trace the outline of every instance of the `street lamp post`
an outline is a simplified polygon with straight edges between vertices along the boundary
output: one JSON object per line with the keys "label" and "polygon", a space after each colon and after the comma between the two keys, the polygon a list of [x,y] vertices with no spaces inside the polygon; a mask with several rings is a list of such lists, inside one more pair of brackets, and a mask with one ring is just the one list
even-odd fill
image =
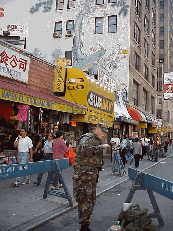
{"label": "street lamp post", "polygon": [[164,63],[164,59],[159,59],[159,63],[161,64],[162,70],[162,91],[161,106],[162,119],[161,134],[161,141],[162,143],[163,129],[163,124],[164,126],[163,119],[163,113],[164,105],[163,107],[164,97],[164,69],[163,65]]}

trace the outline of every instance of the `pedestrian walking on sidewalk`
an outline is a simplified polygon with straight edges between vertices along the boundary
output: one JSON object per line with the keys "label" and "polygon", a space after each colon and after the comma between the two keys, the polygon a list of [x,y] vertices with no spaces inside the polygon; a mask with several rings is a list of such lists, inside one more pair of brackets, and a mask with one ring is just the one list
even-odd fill
{"label": "pedestrian walking on sidewalk", "polygon": [[[58,130],[56,133],[56,139],[53,140],[52,150],[53,152],[53,159],[59,159],[64,158],[64,154],[70,150],[71,145],[69,145],[69,148],[67,148],[63,140],[63,136],[64,132],[63,130]],[[52,174],[53,178],[52,183],[52,185],[51,189],[54,190],[55,190],[58,183],[58,179],[60,184],[60,187],[62,187],[62,183],[58,178],[54,173],[50,172],[49,174]]]}
{"label": "pedestrian walking on sidewalk", "polygon": [[[33,160],[33,155],[32,148],[33,146],[32,141],[26,134],[26,128],[24,128],[24,127],[20,129],[20,134],[16,139],[13,146],[18,148],[18,163],[21,164],[26,164],[30,161],[31,163]],[[17,177],[16,182],[15,181],[12,185],[15,187],[18,187],[21,183],[21,177]],[[25,176],[25,182],[24,180],[23,184],[29,184],[30,182],[28,176]]]}
{"label": "pedestrian walking on sidewalk", "polygon": [[79,139],[76,151],[76,157],[74,165],[73,182],[73,192],[76,202],[78,202],[78,208],[79,222],[81,225],[80,231],[87,231],[91,230],[89,226],[90,226],[90,217],[92,213],[94,206],[96,202],[96,186],[98,182],[99,173],[102,169],[103,163],[103,148],[111,147],[107,144],[102,144],[101,140],[104,138],[107,132],[107,126],[99,123],[96,127],[92,133],[85,134]]}
{"label": "pedestrian walking on sidewalk", "polygon": [[112,145],[112,174],[115,174],[116,168],[115,170],[116,156],[119,152],[120,139],[119,139],[117,134],[114,134],[113,139],[112,137],[110,142]]}
{"label": "pedestrian walking on sidewalk", "polygon": [[123,134],[122,139],[120,143],[120,155],[124,166],[125,168],[126,161],[127,163],[126,158],[126,154],[127,140],[125,134],[124,136]]}
{"label": "pedestrian walking on sidewalk", "polygon": [[164,147],[163,145],[164,149],[164,153],[162,157],[164,157],[162,158],[166,157],[167,149],[168,151],[169,142],[167,138],[164,143]]}
{"label": "pedestrian walking on sidewalk", "polygon": [[139,167],[139,163],[140,155],[142,155],[142,148],[141,143],[136,136],[133,143],[133,153],[135,160],[135,166],[136,168]]}
{"label": "pedestrian walking on sidewalk", "polygon": [[39,134],[38,130],[38,126],[36,126],[34,135],[33,140],[33,160],[34,162],[41,161],[42,159],[41,149],[42,145],[42,136],[43,135]]}
{"label": "pedestrian walking on sidewalk", "polygon": [[157,138],[155,133],[153,141],[153,162],[158,162],[158,153],[160,144],[160,140],[158,136]]}
{"label": "pedestrian walking on sidewalk", "polygon": [[[53,160],[53,153],[52,149],[53,139],[53,134],[51,133],[49,133],[48,138],[44,143],[43,148],[44,153],[43,155],[43,159],[42,159],[43,161],[48,160]],[[40,185],[44,171],[43,173],[39,173],[37,179],[37,181],[33,183],[37,186]]]}

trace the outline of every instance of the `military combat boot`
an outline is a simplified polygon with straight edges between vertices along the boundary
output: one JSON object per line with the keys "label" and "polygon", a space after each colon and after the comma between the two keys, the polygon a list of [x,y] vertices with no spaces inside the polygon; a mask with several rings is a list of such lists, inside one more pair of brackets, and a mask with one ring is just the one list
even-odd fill
{"label": "military combat boot", "polygon": [[80,231],[92,231],[92,230],[89,226],[88,224],[84,224],[86,225],[81,225],[81,227]]}

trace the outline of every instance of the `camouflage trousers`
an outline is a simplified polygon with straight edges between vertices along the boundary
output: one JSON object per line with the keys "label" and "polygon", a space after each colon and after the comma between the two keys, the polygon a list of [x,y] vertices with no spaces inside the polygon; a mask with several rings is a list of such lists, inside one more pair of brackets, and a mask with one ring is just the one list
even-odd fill
{"label": "camouflage trousers", "polygon": [[74,168],[73,181],[73,194],[75,199],[78,204],[78,208],[79,222],[81,225],[90,224],[90,217],[92,213],[94,206],[96,202],[96,185],[98,181],[99,172],[98,168],[89,167],[85,166],[75,166]]}

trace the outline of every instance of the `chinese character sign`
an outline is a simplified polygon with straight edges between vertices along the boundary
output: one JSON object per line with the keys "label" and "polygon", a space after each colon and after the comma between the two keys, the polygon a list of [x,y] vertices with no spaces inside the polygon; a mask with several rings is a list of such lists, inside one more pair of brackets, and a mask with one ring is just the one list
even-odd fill
{"label": "chinese character sign", "polygon": [[173,98],[173,72],[169,73],[164,73],[164,99],[166,99]]}
{"label": "chinese character sign", "polygon": [[54,89],[54,93],[55,92],[63,93],[65,90],[65,73],[66,59],[64,58],[61,59],[57,59],[56,62],[57,68],[56,66],[55,75]]}
{"label": "chinese character sign", "polygon": [[0,45],[0,75],[13,79],[14,79],[21,82],[28,83],[28,75],[30,60],[29,58],[12,50],[7,48]]}

